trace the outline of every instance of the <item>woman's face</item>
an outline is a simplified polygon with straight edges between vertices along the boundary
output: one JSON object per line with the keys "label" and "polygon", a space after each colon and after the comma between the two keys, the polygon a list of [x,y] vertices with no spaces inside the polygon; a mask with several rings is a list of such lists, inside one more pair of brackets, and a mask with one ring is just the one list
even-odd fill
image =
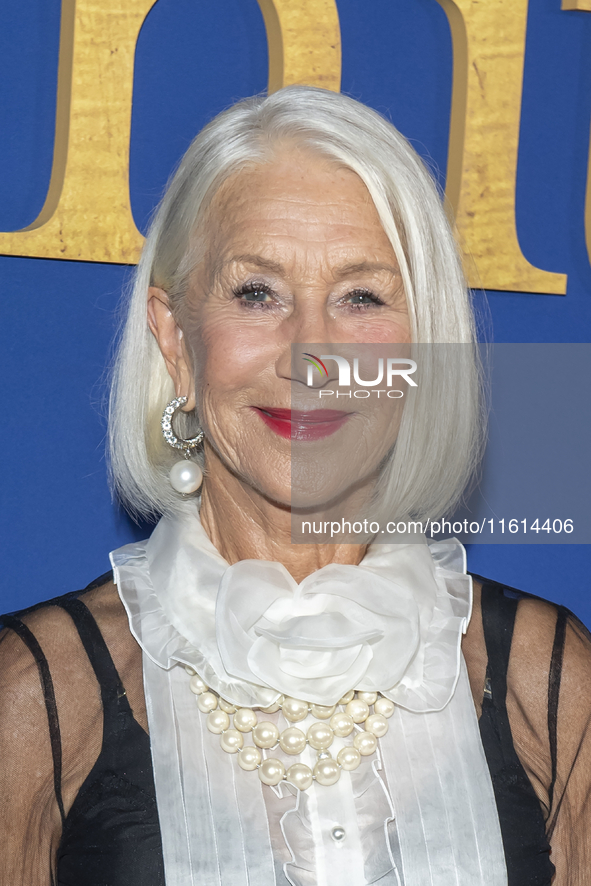
{"label": "woman's face", "polygon": [[[284,504],[292,504],[292,445],[302,446],[302,454],[317,452],[321,460],[328,443],[333,454],[338,436],[353,432],[365,460],[365,472],[373,470],[395,440],[391,407],[371,415],[364,401],[328,403],[306,386],[306,362],[292,359],[292,344],[403,343],[410,341],[409,317],[397,261],[365,185],[355,173],[317,155],[295,148],[285,148],[267,165],[246,168],[229,179],[214,198],[203,226],[206,232],[206,255],[196,269],[178,321],[193,370],[197,411],[207,439],[206,461],[220,465],[268,498]],[[277,410],[293,410],[298,402],[304,411],[328,407],[349,413],[334,434],[320,440]],[[320,495],[326,498],[340,491],[328,476]],[[340,464],[337,483],[343,483],[343,471]],[[310,481],[317,488],[318,476]]]}

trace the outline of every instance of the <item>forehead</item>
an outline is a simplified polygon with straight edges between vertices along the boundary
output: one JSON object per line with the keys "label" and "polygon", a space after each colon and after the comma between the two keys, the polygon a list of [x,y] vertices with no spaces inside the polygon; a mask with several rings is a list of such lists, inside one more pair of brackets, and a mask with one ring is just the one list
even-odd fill
{"label": "forehead", "polygon": [[283,237],[322,245],[343,243],[349,246],[356,241],[363,247],[380,248],[392,252],[392,247],[386,236],[367,188],[356,173],[332,160],[308,150],[297,148],[284,148],[268,163],[248,166],[231,176],[222,186],[212,200],[205,223],[207,233],[219,250],[237,239],[251,245],[253,240],[266,241],[256,245],[273,247],[273,242],[279,244]]}

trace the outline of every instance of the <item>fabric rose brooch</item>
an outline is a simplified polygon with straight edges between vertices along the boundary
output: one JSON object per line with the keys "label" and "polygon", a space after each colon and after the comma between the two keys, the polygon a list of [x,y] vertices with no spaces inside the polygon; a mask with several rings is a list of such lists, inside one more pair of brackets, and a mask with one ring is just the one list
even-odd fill
{"label": "fabric rose brooch", "polygon": [[223,576],[217,599],[215,619],[217,641],[224,667],[233,677],[260,684],[286,695],[322,705],[333,705],[352,688],[368,691],[389,690],[400,681],[418,649],[420,637],[419,611],[411,590],[359,567],[331,564],[314,573],[298,584],[281,564],[246,559],[228,568]]}

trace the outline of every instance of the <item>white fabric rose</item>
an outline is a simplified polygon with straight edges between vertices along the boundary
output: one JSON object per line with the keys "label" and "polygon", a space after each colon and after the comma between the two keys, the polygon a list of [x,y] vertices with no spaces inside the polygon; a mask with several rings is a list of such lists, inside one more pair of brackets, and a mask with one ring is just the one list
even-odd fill
{"label": "white fabric rose", "polygon": [[419,645],[419,611],[411,590],[368,571],[350,566],[328,565],[298,584],[281,564],[251,560],[240,562],[227,569],[222,579],[216,606],[216,636],[224,668],[234,677],[257,682],[290,696],[325,705],[335,704],[351,688],[373,691],[391,687],[400,681]]}

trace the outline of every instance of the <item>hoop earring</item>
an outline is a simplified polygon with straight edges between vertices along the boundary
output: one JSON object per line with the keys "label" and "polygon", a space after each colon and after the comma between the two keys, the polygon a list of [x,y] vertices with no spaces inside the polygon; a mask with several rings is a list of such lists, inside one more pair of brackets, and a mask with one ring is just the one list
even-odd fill
{"label": "hoop earring", "polygon": [[173,418],[177,411],[187,403],[187,397],[178,397],[168,403],[163,413],[161,423],[162,432],[165,440],[172,448],[182,451],[184,455],[184,459],[177,462],[172,466],[169,475],[170,482],[175,491],[185,495],[195,493],[200,487],[203,480],[203,473],[200,467],[195,462],[191,461],[191,456],[194,450],[202,443],[204,435],[202,430],[194,438],[184,439],[176,436],[173,429]]}

